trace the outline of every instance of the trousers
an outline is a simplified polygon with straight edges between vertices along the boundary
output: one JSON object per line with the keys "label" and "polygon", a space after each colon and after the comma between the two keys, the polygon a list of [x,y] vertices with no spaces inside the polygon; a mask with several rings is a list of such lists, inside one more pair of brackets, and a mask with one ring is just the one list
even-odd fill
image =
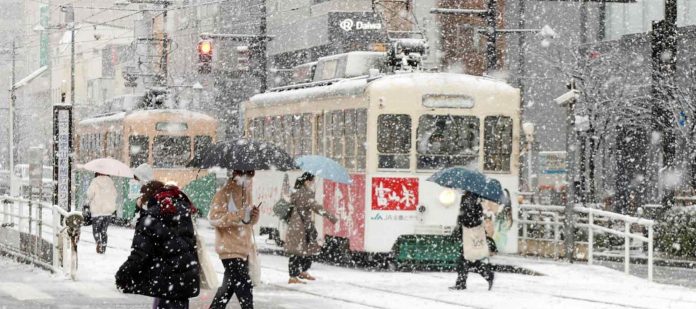
{"label": "trousers", "polygon": [[221,260],[225,269],[222,286],[218,290],[211,304],[210,309],[224,309],[234,294],[237,296],[241,309],[253,309],[253,287],[249,273],[248,262],[243,259],[234,258]]}
{"label": "trousers", "polygon": [[291,255],[289,259],[289,273],[290,277],[296,277],[300,275],[300,273],[305,272],[311,268],[312,262],[311,257],[306,257]]}

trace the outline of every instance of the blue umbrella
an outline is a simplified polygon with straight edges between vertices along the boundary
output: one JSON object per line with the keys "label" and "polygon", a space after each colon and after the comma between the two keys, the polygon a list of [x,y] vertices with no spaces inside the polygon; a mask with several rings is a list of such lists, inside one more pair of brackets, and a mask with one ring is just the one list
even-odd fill
{"label": "blue umbrella", "polygon": [[308,155],[306,156],[302,156],[296,159],[295,162],[299,169],[312,174],[338,183],[349,184],[352,182],[347,170],[337,162],[327,157],[314,155]]}
{"label": "blue umbrella", "polygon": [[435,183],[441,186],[453,189],[458,189],[472,193],[482,198],[501,204],[505,203],[505,196],[503,192],[502,187],[499,181],[488,177],[480,172],[460,167],[450,167],[439,171],[432,175],[427,180]]}

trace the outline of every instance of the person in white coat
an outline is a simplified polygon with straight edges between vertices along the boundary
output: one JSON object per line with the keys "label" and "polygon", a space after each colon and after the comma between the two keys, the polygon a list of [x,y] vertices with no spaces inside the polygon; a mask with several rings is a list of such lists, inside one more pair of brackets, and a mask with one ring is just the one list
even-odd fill
{"label": "person in white coat", "polygon": [[90,184],[87,193],[87,200],[89,204],[92,217],[92,225],[94,238],[97,245],[96,248],[97,253],[104,254],[107,246],[107,231],[112,215],[116,210],[116,204],[117,194],[115,186],[111,178],[105,174],[96,173],[94,178]]}

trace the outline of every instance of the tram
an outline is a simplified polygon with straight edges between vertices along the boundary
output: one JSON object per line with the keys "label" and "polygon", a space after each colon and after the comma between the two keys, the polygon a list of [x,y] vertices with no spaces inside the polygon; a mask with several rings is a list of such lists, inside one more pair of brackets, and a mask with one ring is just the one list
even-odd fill
{"label": "tram", "polygon": [[[134,168],[143,163],[148,163],[153,167],[155,178],[164,182],[176,184],[189,194],[194,203],[205,214],[214,193],[215,181],[213,176],[207,176],[207,171],[186,167],[189,162],[217,140],[218,121],[212,117],[201,113],[186,110],[164,109],[152,109],[109,113],[82,120],[77,124],[76,149],[76,163],[83,164],[97,158],[111,157],[121,161]],[[135,211],[134,199],[139,195],[140,185],[137,181],[114,178],[119,194],[117,217],[124,221],[132,219]],[[77,208],[81,207],[89,184],[93,177],[93,172],[77,171],[76,182],[76,198]]]}
{"label": "tram", "polygon": [[[295,156],[314,154],[327,156],[339,162],[349,170],[352,180],[350,186],[317,178],[317,200],[340,218],[336,225],[319,217],[315,218],[320,236],[324,237],[325,250],[346,258],[384,258],[397,264],[453,265],[459,256],[460,242],[449,237],[455,225],[461,195],[425,180],[436,171],[449,166],[465,166],[477,169],[500,181],[509,192],[518,192],[520,137],[520,91],[502,81],[464,74],[409,72],[394,74],[376,74],[387,55],[373,52],[353,52],[321,59],[315,64],[312,82],[280,87],[254,96],[242,106],[246,137],[273,142]],[[289,172],[282,176],[273,171],[258,171],[253,182],[254,201],[263,203],[258,233],[267,234],[281,245],[286,226],[273,215],[272,207],[289,189],[300,172]],[[499,252],[517,252],[517,230],[510,214],[501,217],[499,205],[489,205],[489,235],[495,240]],[[517,203],[512,198],[512,213],[517,213]]]}

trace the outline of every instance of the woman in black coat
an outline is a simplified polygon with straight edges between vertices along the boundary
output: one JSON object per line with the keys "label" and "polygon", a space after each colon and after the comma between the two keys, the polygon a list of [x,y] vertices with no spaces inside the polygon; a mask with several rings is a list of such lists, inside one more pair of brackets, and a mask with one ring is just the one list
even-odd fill
{"label": "woman in black coat", "polygon": [[[483,224],[483,208],[477,196],[471,193],[465,192],[461,199],[459,214],[457,220],[457,225],[452,236],[461,242],[462,238],[463,227],[469,228],[473,228]],[[466,289],[466,282],[469,271],[480,273],[488,283],[490,291],[494,278],[492,267],[489,263],[484,263],[480,260],[474,261],[470,261],[465,259],[462,251],[460,251],[461,256],[457,268],[458,275],[455,285],[449,289],[458,290]]]}
{"label": "woman in black coat", "polygon": [[142,209],[141,216],[136,225],[131,254],[115,275],[118,289],[126,293],[138,294],[155,297],[153,308],[161,309],[168,308],[184,309],[188,308],[188,299],[197,296],[200,291],[199,265],[197,256],[195,235],[192,217],[197,211],[186,195],[175,186],[164,186],[161,182],[153,181],[143,187],[143,201],[147,201],[147,209]]}

